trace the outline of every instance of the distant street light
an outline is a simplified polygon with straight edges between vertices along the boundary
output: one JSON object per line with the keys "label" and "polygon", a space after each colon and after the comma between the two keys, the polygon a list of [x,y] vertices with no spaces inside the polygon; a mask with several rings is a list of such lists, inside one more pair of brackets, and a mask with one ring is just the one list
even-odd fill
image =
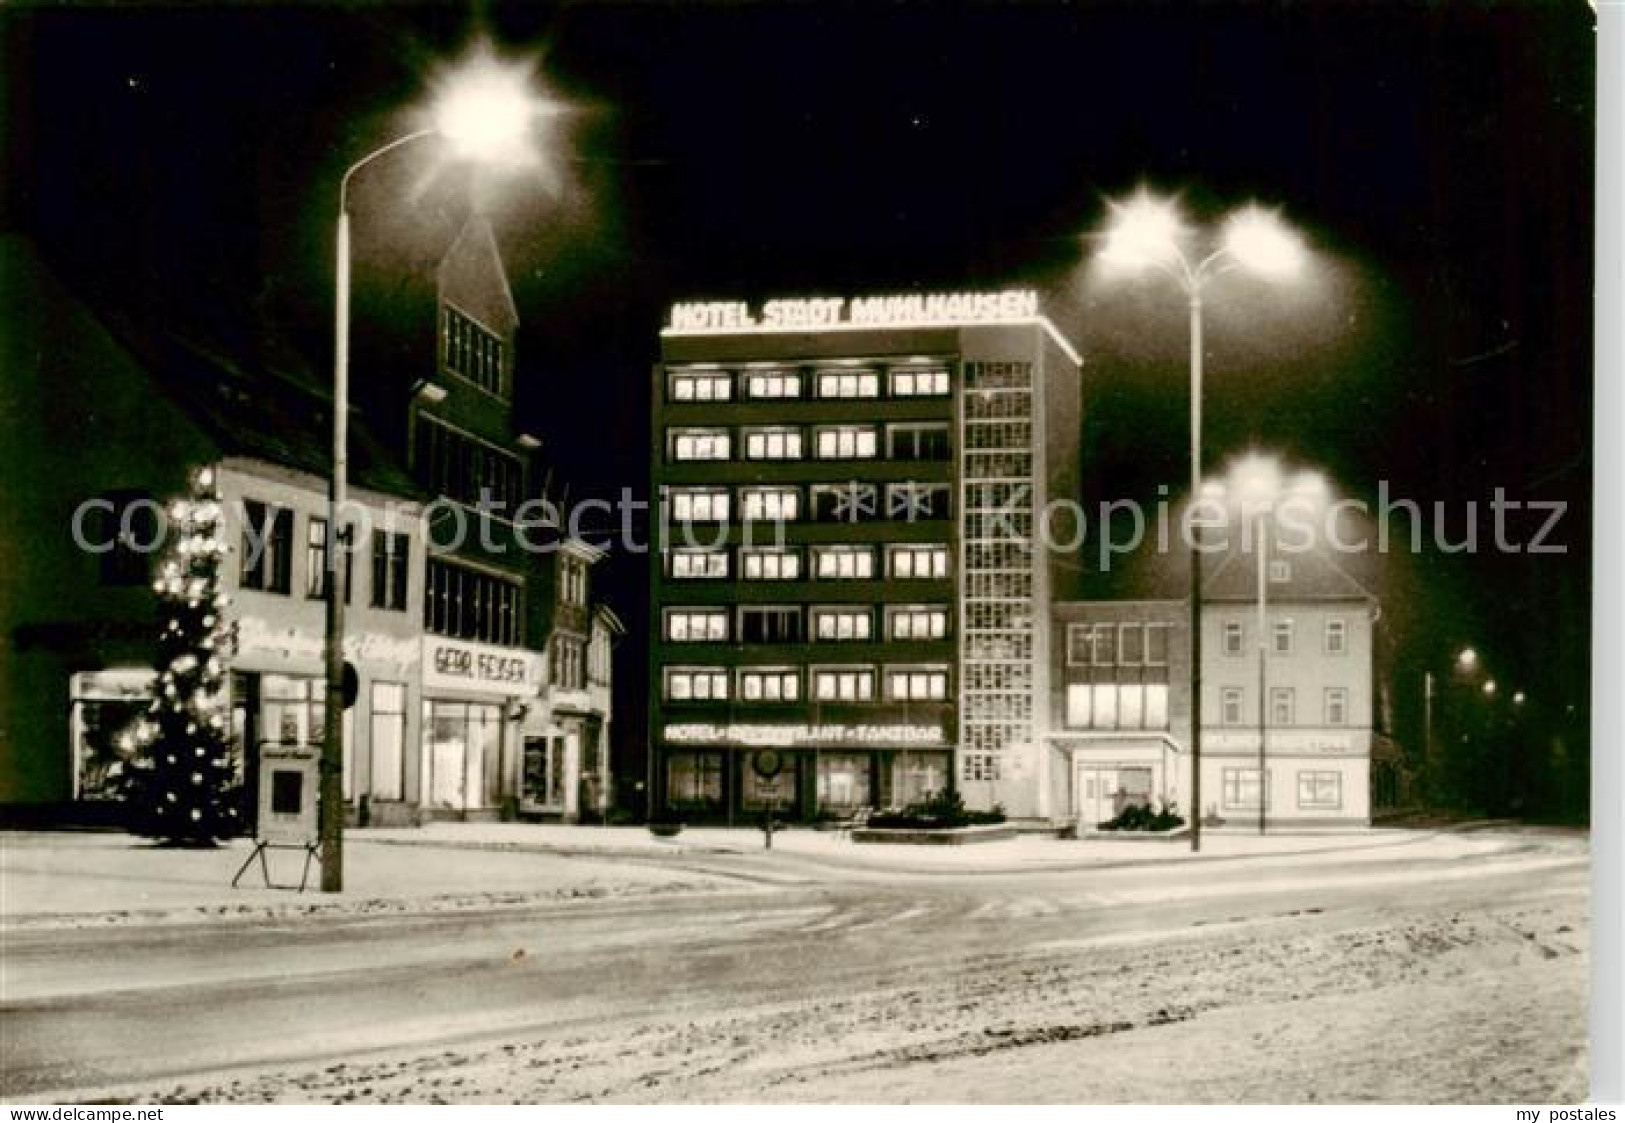
{"label": "distant street light", "polygon": [[[1202,389],[1203,369],[1202,314],[1204,286],[1214,278],[1237,267],[1278,282],[1298,273],[1307,255],[1300,237],[1283,223],[1275,212],[1252,204],[1237,210],[1225,220],[1216,243],[1204,256],[1188,257],[1184,246],[1194,238],[1175,200],[1157,197],[1142,189],[1128,200],[1112,203],[1099,260],[1110,269],[1131,273],[1154,267],[1172,278],[1188,298],[1190,354],[1190,497],[1196,503],[1202,488]],[[1193,531],[1189,545],[1190,661],[1191,850],[1201,850],[1201,554]]]}
{"label": "distant street light", "polygon": [[1514,693],[1512,699],[1513,705],[1522,706],[1526,700],[1525,692],[1519,691]]}
{"label": "distant street light", "polygon": [[1494,696],[1497,691],[1497,683],[1492,679],[1485,681],[1482,688],[1483,693],[1487,696]]}
{"label": "distant street light", "polygon": [[363,168],[388,153],[424,138],[441,137],[457,158],[482,164],[525,163],[534,156],[529,143],[532,123],[547,105],[530,89],[530,67],[502,62],[483,49],[436,81],[431,126],[406,134],[376,149],[349,166],[340,180],[336,242],[335,325],[333,400],[333,458],[328,507],[329,546],[327,553],[325,662],[326,668],[325,719],[319,806],[322,892],[341,892],[343,887],[343,715],[345,566],[339,564],[338,551],[349,546],[339,522],[347,497],[347,437],[351,251],[348,193],[352,178]]}
{"label": "distant street light", "polygon": [[1477,665],[1478,659],[1478,654],[1474,648],[1470,647],[1466,647],[1457,655],[1457,664],[1463,670],[1471,670]]}
{"label": "distant street light", "polygon": [[1203,494],[1227,496],[1235,501],[1243,518],[1251,515],[1257,519],[1257,533],[1254,540],[1256,556],[1256,618],[1258,665],[1258,774],[1259,790],[1258,829],[1260,836],[1266,833],[1267,791],[1267,732],[1268,728],[1267,661],[1270,638],[1267,615],[1267,591],[1269,552],[1268,518],[1280,507],[1288,503],[1312,503],[1324,505],[1330,491],[1324,475],[1307,469],[1287,476],[1279,459],[1274,456],[1253,452],[1238,461],[1223,480],[1203,486]]}

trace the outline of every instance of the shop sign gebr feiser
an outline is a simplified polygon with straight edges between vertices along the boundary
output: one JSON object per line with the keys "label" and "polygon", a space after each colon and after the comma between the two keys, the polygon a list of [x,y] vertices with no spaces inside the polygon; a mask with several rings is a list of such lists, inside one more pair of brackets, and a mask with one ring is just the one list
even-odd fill
{"label": "shop sign gebr feiser", "polygon": [[423,678],[424,686],[458,689],[485,689],[504,694],[528,694],[539,685],[539,656],[533,653],[436,637],[426,637],[424,641]]}

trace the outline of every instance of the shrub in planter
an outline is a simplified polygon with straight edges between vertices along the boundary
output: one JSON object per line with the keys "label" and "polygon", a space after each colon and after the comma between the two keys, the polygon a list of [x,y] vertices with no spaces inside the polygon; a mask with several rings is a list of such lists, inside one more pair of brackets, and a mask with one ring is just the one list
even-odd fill
{"label": "shrub in planter", "polygon": [[1185,821],[1175,810],[1172,805],[1164,801],[1159,809],[1155,811],[1147,805],[1130,805],[1112,819],[1098,824],[1098,829],[1105,831],[1132,831],[1157,832],[1174,830],[1184,825]]}
{"label": "shrub in planter", "polygon": [[868,827],[884,829],[951,829],[968,826],[1001,824],[1006,818],[1002,806],[997,805],[990,811],[974,811],[966,808],[958,792],[942,791],[922,802],[900,809],[886,809],[870,817]]}
{"label": "shrub in planter", "polygon": [[683,825],[680,819],[668,812],[651,819],[648,825],[650,831],[655,837],[666,838],[674,837],[680,833]]}

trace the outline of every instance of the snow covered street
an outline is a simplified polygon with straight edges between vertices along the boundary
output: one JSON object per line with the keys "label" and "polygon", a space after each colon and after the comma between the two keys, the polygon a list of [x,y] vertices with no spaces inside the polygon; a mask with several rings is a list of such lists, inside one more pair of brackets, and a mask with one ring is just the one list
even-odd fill
{"label": "snow covered street", "polygon": [[[348,902],[253,891],[235,913],[190,874],[115,920],[63,888],[47,910],[38,878],[72,882],[73,849],[10,836],[5,841],[4,1092],[8,1098],[242,1101],[1219,1101],[1370,1100],[1551,1102],[1585,1095],[1588,861],[1584,836],[1484,830],[1404,838],[1387,834],[1255,853],[1131,860],[1052,840],[1019,840],[1004,852],[951,861],[816,842],[810,833],[769,854],[749,849],[750,835],[691,839],[671,853],[574,855],[527,850],[356,842],[351,848],[360,889]],[[109,886],[130,857],[78,858]],[[155,1054],[146,1031],[160,1023],[171,1052]],[[147,853],[142,869],[175,855]]]}

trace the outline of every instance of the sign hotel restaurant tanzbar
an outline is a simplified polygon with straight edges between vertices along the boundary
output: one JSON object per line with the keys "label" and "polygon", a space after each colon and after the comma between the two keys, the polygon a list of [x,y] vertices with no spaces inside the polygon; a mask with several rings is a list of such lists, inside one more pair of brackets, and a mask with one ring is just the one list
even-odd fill
{"label": "sign hotel restaurant tanzbar", "polygon": [[675,333],[860,326],[881,328],[1031,320],[1040,317],[1038,294],[1032,290],[1007,290],[1003,291],[889,295],[847,298],[776,299],[765,302],[756,312],[745,302],[688,302],[672,305],[666,331]]}

